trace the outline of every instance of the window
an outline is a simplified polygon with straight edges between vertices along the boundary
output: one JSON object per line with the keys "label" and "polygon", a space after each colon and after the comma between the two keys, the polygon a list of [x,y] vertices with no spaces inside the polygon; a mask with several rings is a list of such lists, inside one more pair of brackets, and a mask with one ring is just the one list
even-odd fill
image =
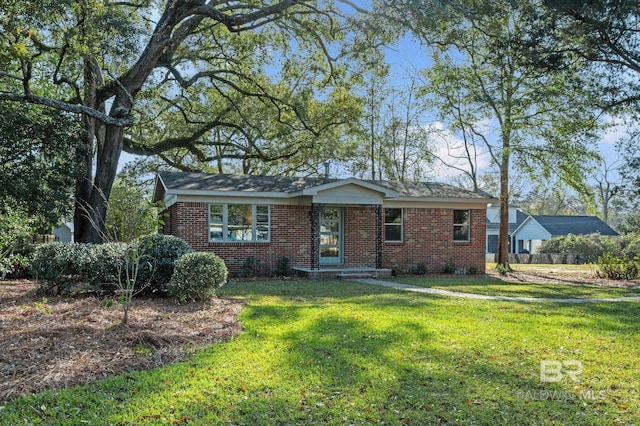
{"label": "window", "polygon": [[235,242],[270,241],[270,211],[269,206],[263,205],[227,204],[213,204],[209,206],[209,241],[214,242],[218,241]]}
{"label": "window", "polygon": [[470,210],[453,210],[453,241],[470,241]]}
{"label": "window", "polygon": [[396,208],[390,208],[384,209],[385,219],[385,241],[390,242],[401,242],[403,239],[403,210]]}

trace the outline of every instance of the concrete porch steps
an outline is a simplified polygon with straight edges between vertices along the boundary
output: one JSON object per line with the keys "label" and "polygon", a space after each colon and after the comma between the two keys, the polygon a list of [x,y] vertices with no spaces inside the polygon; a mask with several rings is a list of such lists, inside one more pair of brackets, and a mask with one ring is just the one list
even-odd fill
{"label": "concrete porch steps", "polygon": [[382,268],[380,269],[369,267],[339,267],[321,267],[318,269],[314,269],[306,267],[291,267],[297,274],[308,278],[325,279],[357,279],[370,278],[387,277],[391,276],[391,269]]}

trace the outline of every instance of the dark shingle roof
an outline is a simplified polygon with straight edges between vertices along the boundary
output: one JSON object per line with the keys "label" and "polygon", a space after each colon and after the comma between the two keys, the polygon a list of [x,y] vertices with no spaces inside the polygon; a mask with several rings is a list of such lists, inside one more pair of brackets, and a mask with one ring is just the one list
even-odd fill
{"label": "dark shingle roof", "polygon": [[[324,184],[340,181],[345,179],[305,177],[267,176],[220,174],[213,174],[190,172],[160,172],[159,175],[167,190],[181,190],[224,191],[266,192],[292,193]],[[365,182],[396,191],[400,197],[433,198],[450,198],[487,199],[486,194],[479,194],[442,183],[424,182],[403,182],[372,180],[365,180]]]}
{"label": "dark shingle roof", "polygon": [[532,217],[552,235],[556,236],[572,234],[575,235],[585,235],[595,233],[603,235],[615,236],[620,235],[599,218],[594,216],[573,216],[551,215],[532,215]]}

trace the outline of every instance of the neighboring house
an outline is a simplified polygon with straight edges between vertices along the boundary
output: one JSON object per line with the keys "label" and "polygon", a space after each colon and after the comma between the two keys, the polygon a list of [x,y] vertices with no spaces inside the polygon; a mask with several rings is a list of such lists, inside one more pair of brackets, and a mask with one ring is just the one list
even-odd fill
{"label": "neighboring house", "polygon": [[[487,209],[486,240],[486,253],[498,253],[498,248],[500,221],[500,204],[495,203],[489,205]],[[508,214],[509,220],[508,224],[509,242],[508,252],[513,252],[516,245],[511,235],[528,216],[516,206],[510,205]]]}
{"label": "neighboring house", "polygon": [[453,263],[459,268],[475,268],[479,273],[484,271],[486,212],[487,204],[496,200],[445,184],[359,180],[355,178],[345,179],[259,176],[176,172],[158,174],[153,201],[163,200],[167,215],[161,232],[183,238],[196,250],[213,252],[224,259],[231,273],[238,273],[248,258],[258,258],[267,268],[274,269],[279,258],[288,257],[290,265],[300,270],[313,271],[322,268],[388,268],[399,266],[425,264],[434,272],[441,272],[446,262]]}
{"label": "neighboring house", "polygon": [[544,241],[554,237],[570,235],[585,235],[597,233],[608,236],[616,236],[620,235],[598,217],[592,216],[543,215],[531,215],[525,219],[513,233],[513,238],[518,253],[523,252],[534,253],[542,243]]}
{"label": "neighboring house", "polygon": [[52,233],[58,241],[63,242],[74,242],[74,226],[73,221],[63,220],[62,224],[55,228]]}

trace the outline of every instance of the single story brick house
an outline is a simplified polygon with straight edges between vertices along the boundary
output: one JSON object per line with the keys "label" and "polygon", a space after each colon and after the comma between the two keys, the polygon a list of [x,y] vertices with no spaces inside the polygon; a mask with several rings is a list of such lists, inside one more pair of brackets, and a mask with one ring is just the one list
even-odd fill
{"label": "single story brick house", "polygon": [[485,271],[486,219],[487,205],[495,200],[487,196],[439,183],[398,182],[373,180],[217,174],[182,172],[160,172],[157,177],[153,201],[163,200],[166,214],[161,232],[184,238],[196,251],[212,251],[225,261],[231,274],[238,273],[247,258],[257,258],[268,269],[274,269],[279,258],[287,257],[291,266],[298,270],[317,271],[344,268],[372,268],[378,270],[395,267],[409,268],[413,265],[427,265],[431,272],[441,272],[445,264],[454,264],[461,270],[474,269],[481,273]]}

